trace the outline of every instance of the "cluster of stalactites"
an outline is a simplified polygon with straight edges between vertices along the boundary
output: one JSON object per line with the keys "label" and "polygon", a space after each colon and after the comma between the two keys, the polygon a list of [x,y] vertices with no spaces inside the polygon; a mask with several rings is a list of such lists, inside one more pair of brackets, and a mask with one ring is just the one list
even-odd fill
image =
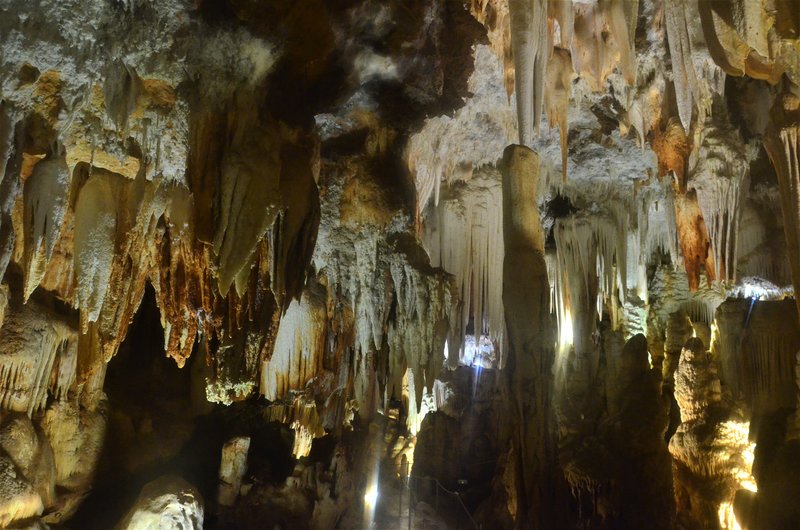
{"label": "cluster of stalactites", "polygon": [[710,113],[714,94],[724,94],[725,74],[712,59],[707,48],[700,13],[699,3],[692,0],[677,0],[664,3],[664,16],[670,53],[672,60],[672,70],[679,116],[684,129],[688,133],[691,127],[693,112],[697,111],[698,122],[702,122]]}
{"label": "cluster of stalactites", "polygon": [[697,199],[708,234],[715,270],[715,278],[719,280],[735,280],[738,260],[737,243],[741,213],[749,185],[749,165],[744,144],[738,132],[729,122],[723,109],[718,109],[712,120],[709,116],[696,132],[695,147],[690,157],[687,188],[696,192]]}
{"label": "cluster of stalactites", "polygon": [[78,334],[69,324],[37,304],[30,302],[17,311],[10,311],[1,324],[0,331],[0,410],[26,413],[30,416],[45,409],[49,399],[64,400],[75,392]]}
{"label": "cluster of stalactites", "polygon": [[[409,408],[408,421],[412,428],[421,409],[424,394],[430,391],[444,360],[444,349],[449,330],[456,328],[450,317],[456,302],[452,278],[441,270],[429,267],[424,251],[414,241],[401,239],[389,243],[379,234],[371,232],[351,241],[352,248],[339,247],[320,272],[326,278],[328,315],[324,317],[322,301],[304,296],[281,328],[274,356],[265,365],[263,390],[269,395],[277,381],[277,398],[282,388],[300,390],[316,379],[311,389],[316,392],[321,385],[330,385],[331,401],[338,401],[342,406],[352,400],[362,419],[369,420],[391,397],[408,399]],[[275,374],[285,366],[296,378]],[[319,359],[331,359],[324,362],[320,372]],[[333,422],[326,422],[326,428],[335,426]],[[310,333],[310,337],[301,337],[299,333]],[[318,340],[326,329],[325,340]]]}
{"label": "cluster of stalactites", "polygon": [[295,458],[309,456],[314,438],[323,437],[325,433],[322,422],[318,414],[316,404],[313,399],[302,396],[288,404],[281,403],[272,405],[264,410],[264,420],[269,421],[276,421],[290,426],[295,434],[292,451]]}
{"label": "cluster of stalactites", "polygon": [[636,79],[636,62],[633,42],[638,14],[638,1],[600,1],[596,3],[580,3],[540,0],[509,0],[510,37],[514,63],[514,75],[520,144],[531,146],[545,108],[550,125],[559,125],[562,148],[562,172],[566,180],[567,117],[573,73],[585,77],[594,90],[601,90],[606,77],[619,67],[626,82],[632,86]]}
{"label": "cluster of stalactites", "polygon": [[308,382],[322,373],[327,337],[327,306],[324,292],[318,285],[314,284],[305,289],[300,299],[292,301],[280,321],[271,357],[264,361],[261,368],[261,393],[267,400],[274,401],[285,398],[290,392],[303,390]]}
{"label": "cluster of stalactites", "polygon": [[793,303],[789,300],[771,301],[762,301],[751,299],[729,299],[720,306],[717,312],[717,324],[719,331],[719,354],[723,380],[734,396],[745,398],[755,411],[774,409],[780,407],[791,407],[795,403],[796,391],[794,368],[796,353],[800,347],[800,329],[796,324],[797,318]]}
{"label": "cluster of stalactites", "polygon": [[498,365],[502,365],[505,348],[505,324],[502,297],[502,276],[503,256],[502,209],[497,206],[502,203],[501,182],[493,172],[482,172],[473,177],[470,181],[454,188],[428,214],[424,235],[424,244],[429,253],[432,265],[441,267],[453,275],[460,294],[460,315],[456,329],[451,330],[448,346],[450,366],[454,366],[464,359],[465,338],[470,319],[473,323],[475,337],[488,336],[496,346]]}
{"label": "cluster of stalactites", "polygon": [[[586,338],[592,334],[596,317],[601,319],[607,310],[615,329],[622,325],[629,329],[645,330],[641,312],[648,299],[647,267],[664,252],[677,255],[677,243],[672,215],[672,198],[668,181],[654,181],[630,190],[634,200],[618,193],[618,187],[604,182],[594,183],[589,191],[575,181],[567,184],[556,182],[553,174],[546,186],[553,186],[560,195],[579,207],[579,213],[554,220],[553,233],[557,249],[546,256],[551,290],[551,309],[557,316],[561,349],[588,343]],[[595,202],[599,196],[606,198],[602,204]]]}
{"label": "cluster of stalactites", "polygon": [[696,322],[703,322],[710,325],[714,322],[717,309],[726,297],[726,292],[721,284],[707,281],[706,277],[701,277],[700,286],[695,289],[691,289],[689,277],[685,272],[670,265],[659,265],[650,281],[650,289],[660,294],[655,304],[651,304],[651,311],[654,317],[662,322],[666,322],[670,314],[679,311],[684,311]]}
{"label": "cluster of stalactites", "polygon": [[[230,112],[201,113],[192,125],[186,184],[167,179],[138,158],[135,173],[112,171],[103,167],[103,152],[86,162],[66,152],[58,140],[44,156],[8,139],[22,136],[27,124],[0,107],[0,145],[4,159],[13,162],[7,169],[5,194],[12,238],[4,243],[0,262],[12,258],[23,271],[22,298],[26,301],[39,286],[76,308],[79,314],[77,376],[83,382],[100,371],[122,342],[148,284],[152,286],[160,312],[166,352],[181,366],[191,354],[198,337],[219,337],[220,351],[230,351],[233,344],[244,345],[244,363],[219,362],[244,368],[246,379],[257,379],[259,360],[271,347],[280,310],[300,290],[313,244],[318,218],[318,198],[313,171],[313,152],[307,140],[278,122],[251,112],[247,100],[231,102]],[[246,328],[259,328],[257,333],[241,331]]]}
{"label": "cluster of stalactites", "polygon": [[571,329],[576,353],[591,352],[591,337],[594,331],[595,313],[601,320],[607,301],[610,308],[614,327],[620,323],[620,304],[624,303],[627,278],[627,220],[608,215],[569,216],[556,221],[554,228],[557,256],[553,278],[555,307],[561,329],[567,326]]}
{"label": "cluster of stalactites", "polygon": [[434,206],[438,205],[442,193],[446,193],[448,188],[468,181],[485,167],[494,165],[498,158],[498,153],[513,140],[517,133],[513,108],[498,92],[502,91],[501,73],[495,56],[488,46],[478,44],[474,51],[474,70],[467,85],[473,96],[451,116],[446,115],[427,118],[421,130],[411,136],[405,149],[405,157],[410,171],[413,175],[417,194],[418,212],[424,214],[432,200]]}

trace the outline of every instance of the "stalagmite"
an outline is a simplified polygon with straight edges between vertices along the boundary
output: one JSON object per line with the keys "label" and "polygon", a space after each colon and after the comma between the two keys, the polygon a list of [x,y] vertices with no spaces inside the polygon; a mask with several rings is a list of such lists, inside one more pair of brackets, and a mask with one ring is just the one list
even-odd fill
{"label": "stalagmite", "polygon": [[232,506],[235,502],[238,496],[242,485],[242,481],[247,469],[247,461],[250,444],[250,437],[240,437],[227,441],[222,449],[222,454],[219,473],[219,484],[217,496],[217,502],[223,506]]}
{"label": "stalagmite", "polygon": [[[648,364],[648,345],[644,335],[635,335],[625,342],[620,332],[611,331],[607,325],[602,328],[602,344],[598,345],[602,369],[592,374],[580,366],[567,368],[556,392],[556,405],[559,434],[559,459],[575,500],[580,505],[576,527],[587,525],[592,521],[603,520],[608,527],[652,528],[666,530],[673,527],[674,500],[672,495],[669,452],[663,438],[667,419],[658,376]],[[637,510],[630,510],[631,503],[636,503]],[[648,480],[641,480],[646,472]]]}
{"label": "stalagmite", "polygon": [[699,339],[693,337],[684,345],[675,379],[675,397],[680,407],[681,424],[670,442],[670,450],[674,460],[675,492],[678,505],[678,522],[687,526],[718,527],[725,512],[730,510],[736,489],[752,483],[751,469],[753,448],[748,439],[749,424],[728,407],[722,400],[720,381],[710,354]]}
{"label": "stalagmite", "polygon": [[138,497],[129,511],[116,527],[120,530],[143,530],[151,528],[158,528],[166,530],[202,530],[204,518],[203,502],[202,497],[196,488],[178,476],[164,476],[148,483],[143,487]]}
{"label": "stalagmite", "polygon": [[520,144],[531,145],[535,131],[538,135],[544,99],[544,87],[546,80],[546,65],[551,52],[548,48],[547,8],[547,0],[509,0],[511,39],[515,69],[515,87],[517,103],[518,123]]}
{"label": "stalagmite", "polygon": [[0,526],[8,528],[14,523],[18,524],[41,515],[44,509],[41,497],[27,481],[19,474],[10,458],[2,454],[0,458],[0,480],[2,480],[2,486],[0,502]]}
{"label": "stalagmite", "polygon": [[47,516],[48,522],[59,523],[71,517],[92,487],[96,470],[104,445],[106,433],[106,419],[108,412],[108,406],[103,393],[98,396],[84,389],[83,404],[72,401],[58,401],[49,406],[41,421],[41,427],[53,449],[53,454],[56,472],[55,480],[58,496],[54,509]]}
{"label": "stalagmite", "polygon": [[518,501],[516,522],[518,527],[553,528],[558,519],[556,465],[551,429],[550,403],[552,390],[551,369],[553,361],[552,321],[550,317],[547,272],[544,256],[544,238],[536,202],[539,167],[539,155],[524,146],[508,146],[503,155],[503,219],[505,254],[503,269],[504,290],[503,296],[509,340],[507,367],[512,428],[512,450],[514,458],[511,471],[514,475]]}

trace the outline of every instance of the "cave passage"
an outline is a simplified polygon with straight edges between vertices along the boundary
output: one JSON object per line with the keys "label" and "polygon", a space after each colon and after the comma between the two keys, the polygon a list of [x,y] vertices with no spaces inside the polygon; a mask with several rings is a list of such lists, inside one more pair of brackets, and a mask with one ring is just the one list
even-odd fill
{"label": "cave passage", "polygon": [[800,3],[794,0],[109,0],[0,0],[0,528],[71,530],[401,530],[797,530],[800,526],[800,323]]}

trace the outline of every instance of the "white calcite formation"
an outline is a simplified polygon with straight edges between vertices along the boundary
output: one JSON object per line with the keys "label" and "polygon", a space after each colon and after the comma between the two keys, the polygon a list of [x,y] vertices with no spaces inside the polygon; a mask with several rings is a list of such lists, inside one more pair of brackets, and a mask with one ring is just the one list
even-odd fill
{"label": "white calcite formation", "polygon": [[235,503],[242,485],[242,481],[247,469],[247,459],[250,446],[250,438],[246,437],[240,437],[227,441],[222,449],[222,454],[219,473],[219,487],[217,495],[217,502],[222,506],[231,506]]}
{"label": "white calcite formation", "polygon": [[[344,528],[370,511],[378,527],[408,522],[401,502],[396,521],[373,491],[408,491],[390,472],[413,454],[416,433],[426,433],[420,459],[462,455],[470,466],[414,461],[415,477],[459,489],[471,520],[484,527],[570,528],[747,526],[733,515],[735,489],[749,487],[753,442],[761,445],[763,484],[787,484],[796,461],[799,324],[791,299],[800,284],[800,68],[798,8],[791,0],[514,0],[338,2],[196,1],[5,1],[0,9],[0,526],[46,524],[130,528],[201,528],[205,514],[200,491],[176,476],[149,483],[127,515],[93,513],[137,492],[112,491],[108,484],[142,484],[158,465],[220,479],[201,488],[215,525],[251,528]],[[165,394],[131,399],[148,382]],[[478,416],[491,433],[469,433]],[[467,373],[472,394],[453,382]],[[769,488],[757,505],[771,507]]]}
{"label": "white calcite formation", "polygon": [[451,340],[448,344],[449,362],[455,366],[465,355],[467,329],[471,321],[473,326],[473,336],[486,337],[499,347],[498,365],[502,366],[506,347],[505,324],[502,306],[502,266],[504,254],[502,226],[502,210],[496,206],[501,198],[501,182],[497,173],[480,171],[466,182],[452,185],[440,199],[439,204],[431,209],[426,217],[424,239],[432,264],[438,265],[452,274],[461,295],[461,312],[458,328],[451,330]]}
{"label": "white calcite formation", "polygon": [[155,528],[167,530],[199,530],[203,528],[204,515],[203,502],[202,498],[196,489],[184,480],[174,476],[165,476],[146,484],[128,513],[116,527],[120,530],[141,530]]}

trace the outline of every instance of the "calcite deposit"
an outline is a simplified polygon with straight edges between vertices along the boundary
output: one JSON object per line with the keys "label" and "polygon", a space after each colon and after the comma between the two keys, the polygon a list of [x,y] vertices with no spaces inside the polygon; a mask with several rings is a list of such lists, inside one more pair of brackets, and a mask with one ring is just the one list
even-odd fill
{"label": "calcite deposit", "polygon": [[791,0],[91,0],[0,0],[0,528],[127,528],[364,528],[665,529],[800,528],[792,492],[800,491],[800,318],[800,5]]}

